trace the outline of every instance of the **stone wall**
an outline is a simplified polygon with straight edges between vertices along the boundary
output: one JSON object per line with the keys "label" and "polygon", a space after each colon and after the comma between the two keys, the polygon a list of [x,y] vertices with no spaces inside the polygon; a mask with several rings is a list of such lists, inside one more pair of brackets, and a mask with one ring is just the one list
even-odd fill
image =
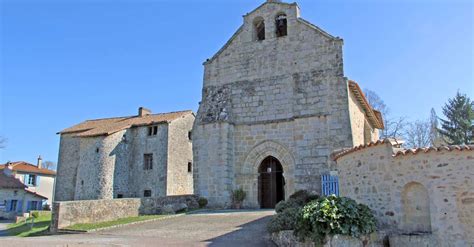
{"label": "stone wall", "polygon": [[349,108],[351,123],[351,127],[353,143],[354,146],[362,145],[368,143],[372,141],[378,141],[379,137],[378,129],[376,129],[368,122],[364,111],[354,94],[350,93],[349,96]]}
{"label": "stone wall", "polygon": [[[244,16],[244,24],[218,53],[205,63],[203,94],[193,130],[193,142],[195,165],[194,176],[195,192],[208,198],[211,206],[228,206],[230,202],[229,192],[242,185],[250,196],[245,206],[258,207],[257,194],[257,171],[259,163],[265,158],[252,154],[261,149],[267,156],[282,157],[290,157],[283,161],[285,179],[287,183],[285,187],[286,197],[297,189],[309,189],[320,193],[320,174],[329,170],[331,163],[329,155],[334,149],[353,146],[348,101],[348,86],[343,74],[342,49],[342,40],[330,35],[300,18],[297,4],[267,2],[257,9]],[[283,37],[275,37],[274,17],[285,12],[288,22],[288,35]],[[266,39],[262,41],[254,41],[253,21],[257,18],[263,18],[266,26]]]}
{"label": "stone wall", "polygon": [[53,203],[52,216],[51,231],[55,232],[59,229],[63,229],[74,224],[85,223],[94,223],[115,220],[121,218],[132,217],[145,214],[157,214],[161,213],[161,208],[170,204],[178,204],[182,203],[186,204],[188,208],[198,208],[197,197],[193,195],[184,195],[178,196],[152,198],[138,198],[116,199],[92,200],[71,201],[57,202]]}
{"label": "stone wall", "polygon": [[[169,124],[168,143],[168,153],[167,182],[167,195],[173,195],[192,194],[194,193],[193,186],[193,173],[192,169],[193,164],[192,141],[189,136],[195,119],[194,115],[190,114],[185,116],[186,117],[174,121]],[[188,163],[191,163],[191,171],[188,171]]]}
{"label": "stone wall", "polygon": [[[148,126],[133,128],[131,133],[130,150],[128,157],[129,167],[130,171],[128,175],[129,190],[129,194],[123,197],[143,197],[144,190],[151,190],[152,193],[152,197],[157,197],[166,196],[167,184],[168,154],[168,144],[169,128],[168,124],[158,124],[158,133],[154,136],[148,136]],[[144,170],[144,154],[153,154],[153,169],[149,170]]]}
{"label": "stone wall", "polygon": [[[380,247],[389,246],[385,233],[373,233],[367,236],[362,236],[361,238],[357,238],[349,236],[341,235],[337,235],[326,237],[325,242],[319,246],[326,247],[333,247],[331,246],[340,247]],[[292,230],[287,230],[271,234],[271,239],[277,246],[282,247],[312,247],[317,246],[312,241],[308,240],[304,242],[300,242],[294,235]],[[404,246],[402,245],[389,245],[392,246]]]}
{"label": "stone wall", "polygon": [[58,163],[57,167],[56,188],[61,188],[53,190],[55,194],[54,199],[56,201],[65,201],[74,200],[74,196],[75,192],[77,176],[77,171],[80,161],[79,155],[80,151],[79,147],[80,145],[80,138],[75,138],[70,134],[62,134],[60,138],[59,151]]}
{"label": "stone wall", "polygon": [[440,246],[466,246],[474,244],[474,229],[473,225],[474,209],[474,147],[452,147],[411,150],[399,150],[386,142],[357,149],[337,158],[337,168],[340,178],[340,192],[342,196],[347,196],[367,205],[373,210],[378,220],[379,228],[388,230],[394,233],[410,233],[431,232]]}
{"label": "stone wall", "polygon": [[[157,123],[157,134],[148,136],[148,126],[137,126],[119,131],[113,134],[94,137],[75,137],[70,134],[62,134],[59,153],[58,170],[58,179],[56,183],[55,201],[109,199],[120,197],[144,197],[144,190],[151,190],[152,197],[193,193],[192,182],[192,172],[187,171],[188,162],[193,162],[192,151],[192,146],[187,134],[191,130],[195,115],[189,112],[184,118],[175,120],[170,123]],[[153,169],[144,171],[144,154],[153,154]]]}

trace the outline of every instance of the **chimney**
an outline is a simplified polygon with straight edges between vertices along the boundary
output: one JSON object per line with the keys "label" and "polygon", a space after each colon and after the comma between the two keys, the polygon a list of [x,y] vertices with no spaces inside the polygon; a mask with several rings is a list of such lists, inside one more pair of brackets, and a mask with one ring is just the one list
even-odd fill
{"label": "chimney", "polygon": [[148,109],[143,107],[139,107],[138,114],[139,117],[143,117],[151,114],[151,110]]}
{"label": "chimney", "polygon": [[42,167],[42,160],[41,155],[40,155],[37,160],[37,167],[41,169]]}

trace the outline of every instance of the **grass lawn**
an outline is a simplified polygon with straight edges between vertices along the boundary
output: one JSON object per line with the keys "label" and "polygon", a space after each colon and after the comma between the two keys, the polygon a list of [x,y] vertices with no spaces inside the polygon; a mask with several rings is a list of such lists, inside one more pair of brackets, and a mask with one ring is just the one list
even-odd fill
{"label": "grass lawn", "polygon": [[125,224],[153,219],[156,219],[161,218],[166,216],[168,215],[143,215],[145,216],[140,216],[124,218],[119,219],[112,221],[103,222],[97,223],[88,223],[76,224],[72,226],[67,227],[66,230],[72,230],[87,231],[102,228],[108,227]]}
{"label": "grass lawn", "polygon": [[41,215],[36,220],[35,218],[33,227],[31,229],[31,224],[32,220],[30,219],[25,223],[24,221],[17,223],[9,224],[7,227],[7,235],[14,236],[25,237],[42,235],[46,233],[51,221],[51,214],[49,213],[50,214]]}

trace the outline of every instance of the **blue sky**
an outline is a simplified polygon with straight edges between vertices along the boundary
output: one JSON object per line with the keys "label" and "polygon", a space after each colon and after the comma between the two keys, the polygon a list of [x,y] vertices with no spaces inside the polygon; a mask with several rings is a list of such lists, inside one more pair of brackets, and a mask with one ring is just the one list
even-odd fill
{"label": "blue sky", "polygon": [[[2,0],[0,4],[0,48],[0,135],[8,138],[7,148],[0,152],[0,162],[23,160],[34,163],[40,153],[46,160],[57,161],[59,138],[56,132],[87,119],[134,115],[139,106],[145,106],[158,113],[186,109],[196,110],[201,96],[203,69],[202,62],[213,55],[231,36],[242,23],[242,15],[256,8],[264,0],[218,1],[108,1],[48,1]],[[328,32],[344,39],[344,61],[345,75],[379,94],[390,108],[392,116],[406,116],[413,120],[428,118],[432,106],[441,114],[441,106],[459,90],[474,99],[474,86],[473,3],[467,0],[443,1],[429,0],[377,1],[303,0],[298,2],[304,18]]]}

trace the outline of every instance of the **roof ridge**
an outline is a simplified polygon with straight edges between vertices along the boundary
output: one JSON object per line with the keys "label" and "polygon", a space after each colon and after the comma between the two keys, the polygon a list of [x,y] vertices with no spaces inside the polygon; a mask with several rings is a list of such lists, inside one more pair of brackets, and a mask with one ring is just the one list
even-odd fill
{"label": "roof ridge", "polygon": [[[90,122],[103,120],[120,119],[127,119],[141,117],[137,115],[130,115],[132,116],[127,116],[113,117],[103,118],[91,119],[83,121],[83,123],[86,122]],[[181,111],[176,111],[160,113],[154,113],[146,115],[144,116],[156,116],[170,114],[177,113],[192,112],[192,110],[183,110]]]}

